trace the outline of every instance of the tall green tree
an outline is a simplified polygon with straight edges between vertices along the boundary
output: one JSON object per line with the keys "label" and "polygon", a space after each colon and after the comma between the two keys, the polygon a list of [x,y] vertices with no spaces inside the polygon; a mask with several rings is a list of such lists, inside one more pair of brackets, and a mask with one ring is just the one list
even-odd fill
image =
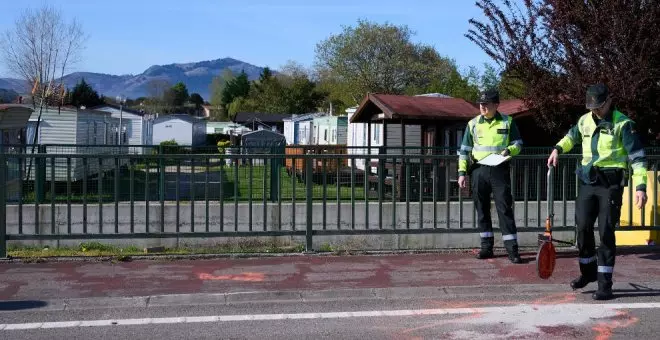
{"label": "tall green tree", "polygon": [[69,104],[78,107],[82,106],[91,107],[103,104],[103,99],[83,78],[76,85],[68,94],[68,100]]}
{"label": "tall green tree", "polygon": [[223,109],[227,112],[229,112],[229,106],[236,98],[241,97],[247,98],[249,94],[250,90],[250,83],[247,74],[242,70],[240,74],[235,78],[226,83],[222,91],[221,102]]}
{"label": "tall green tree", "polygon": [[331,36],[316,45],[316,67],[322,73],[327,70],[327,75],[346,83],[352,96],[361,99],[367,92],[394,93],[403,93],[407,87],[414,84],[422,76],[419,63],[420,53],[424,46],[411,42],[412,31],[406,26],[396,26],[388,23],[382,24],[373,23],[365,20],[359,20],[356,27],[344,26],[342,32]]}
{"label": "tall green tree", "polygon": [[416,94],[427,92],[440,92],[446,95],[468,99],[476,98],[478,90],[468,79],[460,73],[454,61],[439,54],[432,46],[412,42],[413,32],[406,26],[396,26],[388,23],[379,24],[359,19],[356,27],[344,27],[341,33],[333,35],[317,44],[316,53],[315,73],[319,80],[319,88],[328,93],[328,101],[344,103],[343,107],[358,105],[367,93]]}
{"label": "tall green tree", "polygon": [[192,93],[189,98],[189,102],[194,105],[195,105],[195,108],[198,109],[204,104],[204,100],[200,94],[198,93]]}
{"label": "tall green tree", "polygon": [[230,69],[225,69],[222,74],[214,77],[210,86],[210,97],[211,95],[210,104],[212,106],[211,119],[218,121],[228,121],[228,113],[224,104],[223,103],[223,92],[228,82],[235,78]]}
{"label": "tall green tree", "polygon": [[188,101],[189,97],[189,93],[186,85],[182,82],[178,82],[171,88],[173,95],[173,100],[172,104],[177,107],[182,106]]}

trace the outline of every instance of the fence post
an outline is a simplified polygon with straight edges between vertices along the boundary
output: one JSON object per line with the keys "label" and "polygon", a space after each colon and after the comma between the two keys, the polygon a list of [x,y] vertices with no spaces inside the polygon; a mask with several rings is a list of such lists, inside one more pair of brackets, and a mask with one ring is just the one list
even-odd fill
{"label": "fence post", "polygon": [[[45,192],[46,170],[46,158],[42,158],[34,157],[35,171],[34,183],[35,189],[35,197],[36,203],[42,203],[45,198]],[[38,145],[38,154],[44,154],[46,151],[46,147],[43,145]]]}
{"label": "fence post", "polygon": [[305,171],[306,193],[306,244],[305,248],[306,252],[313,252],[313,244],[312,240],[313,234],[313,192],[313,178],[312,159],[313,158],[309,157],[305,159]]}
{"label": "fence post", "polygon": [[0,258],[7,258],[7,247],[6,240],[7,242],[6,231],[6,203],[7,183],[6,179],[7,169],[7,165],[4,150],[0,148]]}

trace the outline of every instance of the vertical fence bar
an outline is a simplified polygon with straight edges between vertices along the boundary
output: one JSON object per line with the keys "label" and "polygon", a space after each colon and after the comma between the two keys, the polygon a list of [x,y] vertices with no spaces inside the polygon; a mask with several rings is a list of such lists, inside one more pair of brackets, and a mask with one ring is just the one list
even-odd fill
{"label": "vertical fence bar", "polygon": [[[19,179],[18,186],[19,184],[18,201],[18,233],[23,235],[23,209],[24,189],[23,185],[24,181],[24,176],[23,178],[24,173],[23,168],[25,161],[23,158],[18,158],[18,162],[19,168],[18,167],[19,175]],[[2,185],[4,186],[4,182]]]}
{"label": "vertical fence bar", "polygon": [[410,202],[411,180],[411,171],[410,167],[411,167],[409,160],[405,157],[403,160],[405,167],[405,181],[406,179],[405,185],[406,213],[406,229],[410,229]]}
{"label": "vertical fence bar", "polygon": [[149,217],[149,174],[150,170],[151,158],[147,158],[145,164],[145,185],[144,189],[145,211],[145,231],[146,233],[150,233]]}
{"label": "vertical fence bar", "polygon": [[252,232],[253,226],[253,215],[252,217],[253,211],[253,179],[254,181],[253,172],[253,158],[248,158],[248,179],[249,177],[248,184],[248,230]]}
{"label": "vertical fence bar", "polygon": [[[267,198],[268,194],[268,189],[267,191],[268,185],[268,176],[269,162],[272,168],[273,159],[264,158],[263,164],[262,191],[263,216],[263,231],[267,231],[267,224],[268,202]],[[271,180],[272,182],[272,177]]]}
{"label": "vertical fence bar", "polygon": [[[66,202],[67,206],[67,234],[71,234],[72,230],[72,223],[71,219],[72,215],[71,206],[71,197],[72,193],[71,180],[71,157],[67,157],[66,160],[67,182],[67,198]],[[22,177],[18,177],[21,179],[21,183],[22,181]]]}
{"label": "vertical fence bar", "polygon": [[162,155],[159,159],[159,189],[160,211],[160,229],[161,233],[165,233],[165,189],[166,191],[165,184],[165,174],[166,176],[165,161]]}
{"label": "vertical fence bar", "polygon": [[[278,171],[276,177],[277,183],[277,202],[278,208],[277,212],[278,218],[278,230],[282,230],[282,199],[283,195],[282,190],[282,185],[283,181],[282,179],[283,175],[279,167],[278,166]],[[278,159],[278,164],[284,164],[285,168],[286,166],[286,156],[283,156],[279,161]]]}
{"label": "vertical fence bar", "polygon": [[[51,212],[51,234],[56,234],[56,225],[55,202],[56,195],[55,190],[55,157],[51,157],[50,168],[50,190]],[[6,191],[6,187],[2,189]]]}
{"label": "vertical fence bar", "polygon": [[323,183],[322,190],[322,203],[323,207],[322,212],[322,229],[326,231],[327,219],[327,213],[326,211],[327,203],[327,160],[325,157],[322,160],[322,171],[323,175],[322,179]]}
{"label": "vertical fence bar", "polygon": [[[512,200],[512,210],[515,220],[516,195],[516,184],[517,182],[516,173],[517,175],[515,163],[511,168],[510,175],[511,190]],[[473,219],[473,223],[476,223],[475,219]],[[472,209],[476,211],[476,206],[475,209]]]}
{"label": "vertical fence bar", "polygon": [[[451,228],[450,221],[450,169],[448,161],[445,161],[445,204],[446,210],[445,208],[446,217],[445,215],[446,221],[446,228],[449,229]],[[457,189],[460,191],[460,187]]]}
{"label": "vertical fence bar", "polygon": [[[292,214],[291,218],[292,230],[296,231],[296,220],[295,216],[296,198],[296,189],[297,175],[297,171],[296,167],[297,159],[293,157],[292,162],[292,206],[291,208]],[[304,172],[304,165],[302,171]]]}
{"label": "vertical fence bar", "polygon": [[129,189],[130,211],[130,234],[134,233],[134,203],[135,199],[134,195],[135,177],[135,166],[137,161],[131,158],[129,161],[130,168],[129,171]]}
{"label": "vertical fence bar", "polygon": [[[541,192],[542,188],[541,183],[542,176],[542,171],[541,167],[537,165],[537,179],[536,183],[537,195],[537,227],[541,227],[542,223],[541,222]],[[547,192],[546,194],[546,200],[547,198]]]}
{"label": "vertical fence bar", "polygon": [[205,193],[204,191],[205,199],[205,231],[208,232],[210,231],[209,218],[209,182],[210,162],[210,158],[206,156],[206,162],[205,183]]}
{"label": "vertical fence bar", "polygon": [[82,158],[83,166],[83,187],[82,191],[83,205],[83,233],[87,235],[87,197],[88,175],[89,174],[88,167],[88,158],[84,157]]}
{"label": "vertical fence bar", "polygon": [[524,199],[524,205],[523,212],[524,216],[523,219],[525,222],[525,227],[528,227],[529,223],[528,216],[528,208],[529,186],[529,165],[526,161],[525,165],[524,178],[524,187],[523,191]]}
{"label": "vertical fence bar", "polygon": [[[40,210],[39,205],[42,198],[43,188],[44,183],[43,182],[42,171],[45,171],[42,166],[42,162],[45,162],[45,159],[35,157],[33,162],[34,164],[34,183],[35,197],[34,195],[35,203],[35,207],[34,216],[35,214],[34,233],[36,234],[40,234]],[[41,154],[42,152],[42,148],[40,145],[38,153]]]}
{"label": "vertical fence bar", "polygon": [[[365,229],[368,230],[369,228],[369,194],[370,184],[371,162],[371,158],[367,158],[365,161],[365,173],[363,177],[364,191],[365,213]],[[369,155],[371,150],[369,148]]]}
{"label": "vertical fence bar", "polygon": [[568,165],[564,164],[562,166],[562,174],[561,172],[562,180],[562,197],[563,195],[562,202],[563,207],[562,210],[562,226],[565,227],[567,226],[567,204],[568,186],[567,179],[568,175],[567,166]]}
{"label": "vertical fence bar", "polygon": [[103,235],[103,158],[98,158],[99,167],[97,175],[97,186],[99,211],[99,216],[98,220],[99,224],[99,233]]}
{"label": "vertical fence bar", "polygon": [[393,172],[391,188],[392,194],[392,229],[397,229],[397,221],[396,217],[397,203],[397,186],[398,182],[397,177],[397,161],[396,157],[392,157],[392,170]]}
{"label": "vertical fence bar", "polygon": [[[0,149],[0,258],[7,258],[7,241],[6,218],[7,220],[6,208],[7,180],[7,159],[4,150]],[[21,182],[24,179],[20,178]]]}
{"label": "vertical fence bar", "polygon": [[424,177],[424,173],[423,173],[425,162],[426,159],[420,157],[419,162],[419,198],[418,196],[419,202],[419,208],[418,227],[419,229],[423,229],[423,207]]}
{"label": "vertical fence bar", "polygon": [[305,178],[306,184],[306,245],[305,247],[307,252],[313,251],[313,199],[312,195],[313,187],[313,179],[312,158],[307,157],[309,158],[305,158],[305,169],[306,174]]}
{"label": "vertical fence bar", "polygon": [[181,165],[181,159],[177,159],[176,171],[175,188],[176,210],[176,232],[179,233],[180,231],[180,187]]}
{"label": "vertical fence bar", "polygon": [[658,177],[658,162],[659,161],[655,160],[653,168],[653,179],[652,177],[654,191],[653,189],[652,207],[654,207],[652,211],[653,211],[652,218],[653,227],[658,227],[657,215],[659,215],[658,208],[658,199],[659,183],[660,179]]}
{"label": "vertical fence bar", "polygon": [[[385,178],[386,178],[385,173],[385,165],[384,167],[385,159],[383,158],[379,158],[378,161],[378,177],[377,175],[378,181],[378,223],[379,229],[383,229],[383,198],[384,194],[383,190]],[[382,157],[382,152],[380,156]]]}
{"label": "vertical fence bar", "polygon": [[236,158],[234,162],[234,231],[238,231],[238,163],[240,160],[240,158]]}
{"label": "vertical fence bar", "polygon": [[[356,160],[355,158],[351,158],[351,164],[352,164],[351,168],[350,179],[351,193],[350,197],[351,203],[351,229],[354,230],[355,228],[355,172]],[[366,164],[365,166],[365,177],[366,175]]]}
{"label": "vertical fence bar", "polygon": [[341,230],[341,161],[338,157],[337,159],[336,182],[336,190],[337,210],[337,230]]}
{"label": "vertical fence bar", "polygon": [[190,175],[189,179],[190,187],[190,229],[191,232],[195,232],[195,206],[196,196],[195,198],[196,193],[195,186],[196,182],[195,173],[195,166],[194,161],[196,160],[191,157],[190,160]]}
{"label": "vertical fence bar", "polygon": [[439,186],[438,179],[439,174],[438,171],[438,159],[434,157],[432,164],[433,167],[432,172],[433,179],[432,180],[432,184],[433,188],[432,190],[433,212],[433,229],[437,229],[437,191]]}
{"label": "vertical fence bar", "polygon": [[114,182],[114,224],[115,234],[119,233],[119,187],[120,165],[120,159],[117,157],[115,157]]}
{"label": "vertical fence bar", "polygon": [[225,162],[224,164],[224,159],[221,159],[219,173],[219,216],[220,232],[224,231],[224,168]]}

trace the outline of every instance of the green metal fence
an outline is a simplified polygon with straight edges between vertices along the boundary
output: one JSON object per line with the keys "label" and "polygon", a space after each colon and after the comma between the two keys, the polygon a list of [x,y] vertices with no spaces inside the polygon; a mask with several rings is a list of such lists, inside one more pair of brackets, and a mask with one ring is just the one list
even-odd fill
{"label": "green metal fence", "polygon": [[[0,155],[0,210],[0,257],[6,256],[6,240],[21,240],[268,236],[306,236],[308,251],[312,248],[313,235],[329,235],[476,232],[476,216],[470,189],[459,189],[456,180],[457,154],[450,152],[387,152],[336,154],[254,154],[245,149],[238,154],[200,153],[170,154],[156,147],[157,152],[127,153],[97,152],[62,153],[70,145],[51,152],[46,145],[40,154],[6,149]],[[511,175],[516,214],[522,222],[518,227],[523,231],[541,230],[547,213],[547,153],[521,155],[511,160]],[[570,230],[574,223],[573,202],[577,194],[576,168],[579,160],[577,155],[561,156],[560,165],[552,177],[558,230]],[[656,180],[659,156],[651,155],[649,165]],[[652,221],[642,221],[643,228],[656,228],[658,212],[654,210]],[[657,202],[657,186],[649,185],[649,202]],[[356,164],[360,161],[369,166],[360,169]],[[634,214],[631,203],[628,215]]]}

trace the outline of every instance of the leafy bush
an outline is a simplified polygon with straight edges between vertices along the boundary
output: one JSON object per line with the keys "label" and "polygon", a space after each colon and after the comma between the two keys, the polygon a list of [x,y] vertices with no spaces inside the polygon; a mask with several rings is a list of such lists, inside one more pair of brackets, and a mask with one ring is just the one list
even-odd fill
{"label": "leafy bush", "polygon": [[218,149],[218,151],[220,154],[224,154],[225,152],[225,148],[229,147],[231,144],[232,143],[228,140],[220,140],[222,141],[218,141],[217,145]]}

